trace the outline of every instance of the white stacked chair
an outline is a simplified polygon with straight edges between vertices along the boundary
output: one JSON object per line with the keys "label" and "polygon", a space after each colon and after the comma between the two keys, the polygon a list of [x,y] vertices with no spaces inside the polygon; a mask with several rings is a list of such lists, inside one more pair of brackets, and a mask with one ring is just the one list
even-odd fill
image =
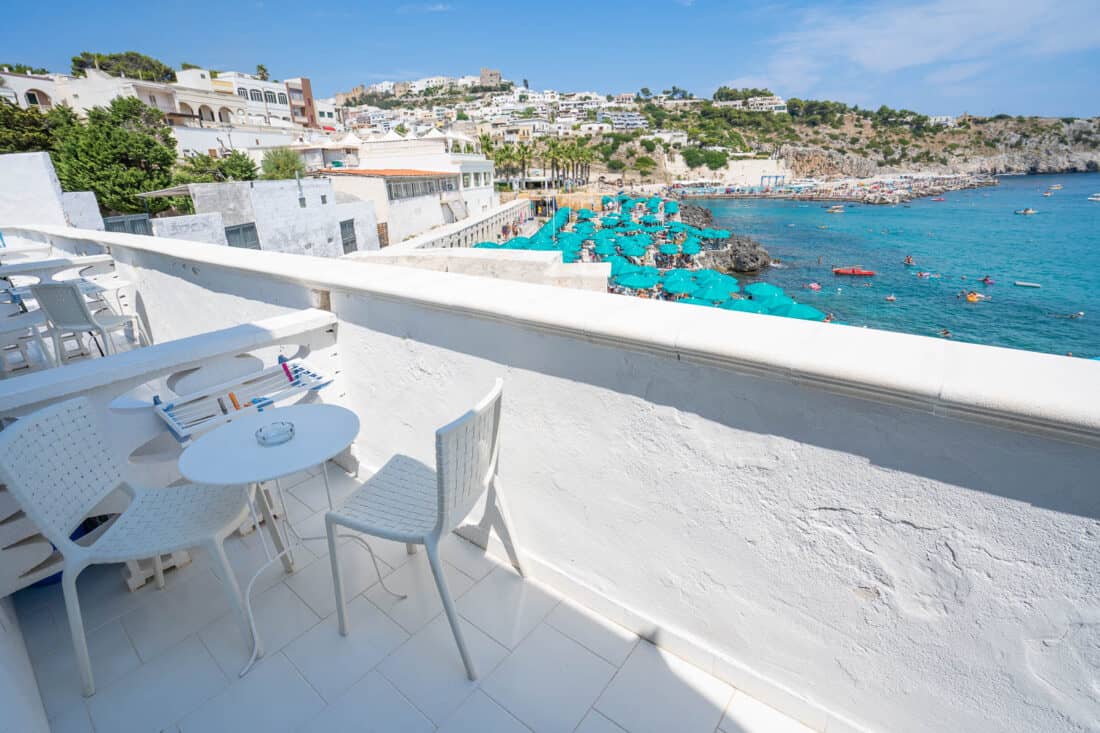
{"label": "white stacked chair", "polygon": [[[159,588],[165,584],[160,562],[161,555],[202,546],[216,560],[230,607],[235,608],[247,645],[252,641],[241,593],[223,547],[224,539],[242,523],[249,514],[247,486],[230,488],[191,484],[160,488],[133,487],[122,480],[122,467],[106,445],[106,434],[85,397],[55,404],[20,419],[0,431],[0,478],[25,513],[63,557],[62,585],[71,634],[85,697],[93,695],[95,690],[76,585],[79,574],[90,565],[154,558]],[[94,508],[117,488],[131,495],[131,504],[89,544],[78,544],[69,537]]]}
{"label": "white stacked chair", "polygon": [[[424,545],[443,605],[469,678],[476,679],[476,670],[460,628],[458,616],[445,579],[439,553],[439,541],[456,528],[486,491],[492,489],[504,539],[510,548],[515,548],[511,525],[499,491],[498,462],[503,381],[498,379],[490,393],[468,412],[436,432],[436,470],[408,456],[397,454],[336,510],[326,513],[326,528],[338,614],[340,633],[346,636],[348,628],[336,542],[339,527],[406,544],[411,555],[417,545]],[[517,570],[524,573],[517,554],[514,558]]]}
{"label": "white stacked chair", "polygon": [[133,329],[141,345],[149,345],[148,340],[137,316],[133,314],[118,314],[106,309],[93,314],[77,281],[32,285],[31,290],[40,308],[46,315],[58,363],[63,363],[71,357],[71,352],[65,351],[64,342],[75,337],[79,343],[81,334],[88,333],[95,339],[98,334],[103,340],[102,350],[107,356],[117,352],[111,335],[128,327]]}

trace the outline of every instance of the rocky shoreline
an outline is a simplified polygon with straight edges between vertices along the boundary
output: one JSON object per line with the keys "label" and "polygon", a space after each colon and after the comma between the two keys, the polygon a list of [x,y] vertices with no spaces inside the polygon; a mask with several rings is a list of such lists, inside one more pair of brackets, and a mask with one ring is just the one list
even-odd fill
{"label": "rocky shoreline", "polygon": [[[770,255],[761,243],[751,237],[732,233],[718,249],[705,251],[696,256],[695,261],[703,267],[742,274],[756,274],[767,268],[771,262]],[[706,208],[691,204],[683,203],[680,209],[681,220],[690,225],[701,229],[712,228],[714,224],[713,213]]]}

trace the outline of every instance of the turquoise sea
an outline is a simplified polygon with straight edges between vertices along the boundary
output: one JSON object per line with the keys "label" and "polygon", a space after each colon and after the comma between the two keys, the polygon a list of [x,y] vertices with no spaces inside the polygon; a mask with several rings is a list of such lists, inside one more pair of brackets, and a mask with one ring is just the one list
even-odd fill
{"label": "turquoise sea", "polygon": [[[769,200],[718,200],[701,202],[714,212],[717,226],[757,238],[781,264],[758,278],[781,286],[795,299],[834,314],[838,322],[933,336],[946,327],[955,340],[1083,357],[1100,357],[1100,202],[1087,201],[1089,195],[1100,192],[1100,174],[1079,174],[1002,177],[998,186],[944,194],[945,202],[922,199],[898,206],[849,205],[844,214],[828,214],[824,203]],[[873,278],[837,277],[831,267],[857,265],[878,272]],[[977,304],[955,296],[963,290],[975,290],[990,297]],[[1014,210],[1030,207],[1039,211],[1035,216],[1014,215]],[[1042,284],[1040,289],[1016,287],[1015,280]],[[1053,183],[1065,186],[1048,197],[1041,196]],[[978,282],[985,274],[996,280],[991,286]],[[903,266],[904,256],[911,255],[917,266]],[[806,288],[811,281],[822,285],[818,293]],[[941,277],[918,278],[918,271],[934,273]],[[1080,319],[1060,317],[1084,310]],[[884,300],[891,293],[897,302]]]}

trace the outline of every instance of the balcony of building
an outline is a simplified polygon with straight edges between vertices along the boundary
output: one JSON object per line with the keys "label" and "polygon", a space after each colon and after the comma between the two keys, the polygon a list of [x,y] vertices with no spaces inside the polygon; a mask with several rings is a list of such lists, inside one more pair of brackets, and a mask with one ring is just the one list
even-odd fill
{"label": "balcony of building", "polygon": [[[335,377],[327,400],[352,408],[362,424],[353,458],[327,466],[337,502],[398,452],[433,462],[432,432],[469,407],[498,376],[505,381],[501,469],[528,577],[516,574],[496,534],[483,531],[478,508],[443,548],[444,563],[481,676],[466,680],[424,559],[392,543],[372,542],[387,583],[408,599],[389,597],[364,551],[344,549],[352,633],[337,634],[326,543],[306,541],[290,574],[277,563],[261,575],[252,597],[267,653],[246,676],[237,675],[248,654],[218,590],[217,569],[200,551],[167,573],[167,587],[126,590],[117,565],[87,570],[80,586],[98,691],[82,699],[57,586],[22,589],[0,608],[0,709],[21,730],[218,730],[751,731],[1083,730],[1100,718],[1094,654],[1100,418],[1096,363],[847,327],[676,306],[591,292],[352,260],[327,260],[148,237],[39,226],[0,227],[8,245],[43,241],[64,252],[108,251],[134,289],[134,306],[157,345],[0,381],[0,417],[9,422],[69,397],[84,396],[117,428],[131,470],[171,483],[174,442],[149,414],[149,389],[165,389],[173,377],[235,355],[303,354]],[[321,475],[313,470],[286,481],[285,519],[319,532],[326,506]],[[265,560],[262,531],[229,539],[233,570],[245,576]],[[0,533],[18,508],[0,502]],[[20,551],[4,542],[0,570]]]}

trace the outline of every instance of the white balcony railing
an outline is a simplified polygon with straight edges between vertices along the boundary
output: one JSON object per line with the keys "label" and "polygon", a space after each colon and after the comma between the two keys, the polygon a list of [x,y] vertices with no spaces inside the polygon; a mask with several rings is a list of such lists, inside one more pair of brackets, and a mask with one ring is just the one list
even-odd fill
{"label": "white balcony railing", "polygon": [[1096,552],[1100,464],[1100,366],[1093,362],[869,330],[703,309],[492,279],[100,232],[3,227],[6,240],[49,239],[61,249],[108,248],[139,293],[137,303],[159,343],[323,304],[337,318],[345,389],[363,424],[361,456],[371,466],[400,451],[431,461],[431,431],[462,409],[479,387],[505,377],[502,468],[521,542],[538,578],[820,731],[1079,730],[1100,719],[1094,684]]}

